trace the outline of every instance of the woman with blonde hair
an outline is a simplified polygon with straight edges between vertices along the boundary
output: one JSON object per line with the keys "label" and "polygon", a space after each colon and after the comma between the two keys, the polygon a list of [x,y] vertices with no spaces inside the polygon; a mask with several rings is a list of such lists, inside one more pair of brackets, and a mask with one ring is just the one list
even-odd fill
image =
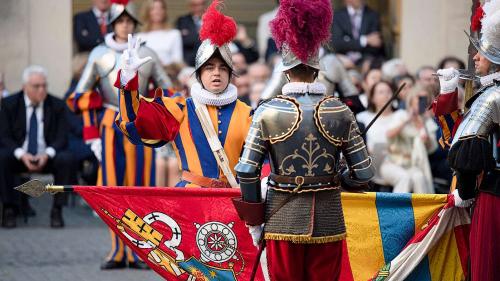
{"label": "woman with blonde hair", "polygon": [[165,0],[146,0],[142,6],[141,17],[143,24],[142,32],[138,36],[145,41],[147,46],[154,50],[157,54],[162,64],[167,65],[174,63],[179,63],[183,62],[182,44],[182,40],[180,31],[172,28],[168,22],[167,8],[167,4]]}

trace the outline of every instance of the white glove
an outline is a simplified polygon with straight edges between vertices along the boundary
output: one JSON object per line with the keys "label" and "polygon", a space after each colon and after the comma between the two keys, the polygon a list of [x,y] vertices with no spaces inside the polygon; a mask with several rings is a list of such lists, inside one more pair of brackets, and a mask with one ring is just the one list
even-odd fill
{"label": "white glove", "polygon": [[448,68],[446,69],[440,69],[436,72],[439,76],[440,88],[440,93],[444,94],[454,92],[458,85],[459,81],[459,71],[453,68]]}
{"label": "white glove", "polygon": [[267,196],[268,187],[267,182],[268,184],[268,177],[264,177],[261,181],[261,197],[262,201],[265,201]]}
{"label": "white glove", "polygon": [[90,145],[90,148],[99,162],[101,162],[102,158],[102,143],[101,139],[97,138],[98,139],[93,139],[86,142],[86,143]]}
{"label": "white glove", "polygon": [[259,245],[259,239],[260,239],[263,228],[263,225],[257,225],[255,226],[248,226],[249,232],[252,238],[254,246],[258,247]]}
{"label": "white glove", "polygon": [[138,40],[134,40],[132,34],[128,34],[128,49],[124,51],[121,57],[120,67],[121,71],[121,76],[120,81],[122,85],[126,85],[135,75],[138,69],[144,64],[153,59],[149,56],[144,58],[140,58],[138,52],[142,42],[140,37],[136,39]]}
{"label": "white glove", "polygon": [[465,207],[470,207],[474,201],[474,198],[465,200],[462,199],[459,194],[457,189],[455,189],[452,194],[453,194],[454,198],[455,206],[458,207],[467,208]]}

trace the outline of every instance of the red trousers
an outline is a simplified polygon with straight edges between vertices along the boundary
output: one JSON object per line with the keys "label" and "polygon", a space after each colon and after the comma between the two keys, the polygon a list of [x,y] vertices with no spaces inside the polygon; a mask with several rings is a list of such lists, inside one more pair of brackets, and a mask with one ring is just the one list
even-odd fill
{"label": "red trousers", "polygon": [[318,280],[325,281],[335,281],[339,280],[341,267],[342,255],[342,241],[320,244],[297,244],[286,241],[266,240],[267,246],[267,263],[271,281],[291,281],[289,280],[299,281],[303,280],[312,281]]}
{"label": "red trousers", "polygon": [[492,195],[487,193],[481,192],[477,197],[471,224],[470,241],[471,281],[500,281],[500,197]]}

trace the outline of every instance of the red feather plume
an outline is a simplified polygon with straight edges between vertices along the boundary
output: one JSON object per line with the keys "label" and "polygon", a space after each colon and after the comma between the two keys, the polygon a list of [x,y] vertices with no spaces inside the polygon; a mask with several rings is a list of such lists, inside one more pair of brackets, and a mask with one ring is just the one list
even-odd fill
{"label": "red feather plume", "polygon": [[471,30],[475,32],[476,32],[480,31],[482,26],[481,21],[484,15],[484,11],[482,7],[482,6],[479,5],[476,9],[473,16],[471,20]]}
{"label": "red feather plume", "polygon": [[330,0],[281,0],[277,16],[270,23],[271,32],[278,48],[282,47],[283,43],[287,44],[291,50],[301,61],[306,62],[310,56],[317,53],[321,44],[327,41],[330,37],[330,29],[333,19],[333,10],[331,6]]}
{"label": "red feather plume", "polygon": [[128,4],[129,0],[111,0],[111,3],[124,5],[125,6]]}
{"label": "red feather plume", "polygon": [[202,26],[200,32],[200,40],[202,41],[208,39],[214,44],[220,47],[221,46],[233,40],[236,35],[236,23],[233,18],[225,15],[218,11],[217,7],[224,2],[216,0],[214,0],[205,13],[202,18]]}

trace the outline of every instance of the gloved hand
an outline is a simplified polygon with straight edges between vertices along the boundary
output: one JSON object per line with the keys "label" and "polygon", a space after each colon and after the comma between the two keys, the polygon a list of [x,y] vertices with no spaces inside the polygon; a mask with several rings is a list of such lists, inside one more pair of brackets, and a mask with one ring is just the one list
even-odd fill
{"label": "gloved hand", "polygon": [[90,148],[99,162],[103,161],[102,160],[102,143],[101,139],[97,138],[95,139],[89,140],[86,142],[89,146],[90,144]]}
{"label": "gloved hand", "polygon": [[439,74],[440,89],[440,93],[444,94],[446,93],[450,93],[454,92],[458,85],[459,81],[459,71],[453,68],[448,68],[446,69],[439,69],[436,74]]}
{"label": "gloved hand", "polygon": [[138,52],[142,42],[140,37],[134,40],[132,34],[128,34],[128,49],[124,51],[121,57],[120,67],[121,71],[120,81],[122,85],[126,85],[135,75],[137,71],[142,65],[153,59],[149,56],[144,58],[140,58]]}
{"label": "gloved hand", "polygon": [[463,200],[460,196],[458,192],[458,189],[455,189],[452,194],[453,194],[455,205],[457,207],[464,207],[462,208],[470,207],[474,201],[474,198],[465,200]]}
{"label": "gloved hand", "polygon": [[254,226],[247,225],[248,229],[253,241],[254,246],[258,247],[259,245],[259,240],[261,236],[261,234],[263,230],[263,223],[262,225],[258,225]]}

